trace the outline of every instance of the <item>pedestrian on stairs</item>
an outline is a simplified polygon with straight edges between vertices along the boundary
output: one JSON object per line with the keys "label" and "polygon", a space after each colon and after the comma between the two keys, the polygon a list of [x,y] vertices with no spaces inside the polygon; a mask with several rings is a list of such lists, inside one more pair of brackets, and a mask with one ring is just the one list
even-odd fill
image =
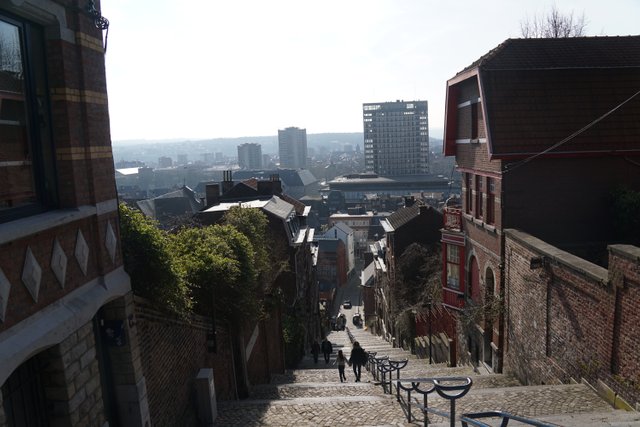
{"label": "pedestrian on stairs", "polygon": [[354,374],[356,378],[355,382],[360,382],[361,371],[361,367],[367,363],[368,357],[364,350],[357,341],[354,341],[353,346],[349,360],[349,366],[353,365]]}
{"label": "pedestrian on stairs", "polygon": [[320,350],[320,346],[317,341],[317,339],[314,339],[314,340],[311,347],[311,352],[313,356],[314,363],[317,364]]}
{"label": "pedestrian on stairs", "polygon": [[325,362],[327,364],[329,363],[331,354],[332,354],[333,350],[331,342],[327,340],[326,336],[321,344],[321,348],[324,356]]}
{"label": "pedestrian on stairs", "polygon": [[341,383],[342,381],[346,382],[347,381],[345,373],[345,367],[347,363],[347,361],[344,355],[342,350],[338,350],[337,357],[333,364],[338,366],[338,370]]}

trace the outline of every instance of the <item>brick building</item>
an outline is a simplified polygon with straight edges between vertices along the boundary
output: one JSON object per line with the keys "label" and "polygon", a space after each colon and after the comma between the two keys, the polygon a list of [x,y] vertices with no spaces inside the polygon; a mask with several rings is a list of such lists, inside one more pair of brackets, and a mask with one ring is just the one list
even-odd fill
{"label": "brick building", "polygon": [[[398,275],[398,262],[405,251],[412,243],[418,243],[428,246],[437,244],[440,238],[440,227],[442,223],[442,214],[433,208],[418,202],[411,198],[405,200],[406,206],[400,209],[381,221],[384,232],[384,248],[374,246],[372,250],[374,254],[374,263],[378,257],[384,264],[384,280],[378,276],[375,296],[377,300],[375,304],[379,308],[378,325],[379,330],[386,332],[386,338],[396,337],[393,313],[393,307],[397,305],[392,288],[397,285]],[[401,310],[405,307],[397,307]]]}
{"label": "brick building", "polygon": [[612,190],[622,185],[635,190],[640,189],[640,123],[637,119],[640,109],[640,36],[623,37],[594,37],[555,39],[511,39],[498,46],[448,81],[447,90],[444,145],[445,155],[455,156],[459,171],[463,173],[462,206],[446,208],[442,240],[445,257],[443,297],[444,305],[454,313],[468,313],[475,307],[474,327],[459,332],[459,344],[474,364],[496,371],[502,371],[505,348],[505,306],[498,316],[487,316],[501,298],[506,304],[505,269],[511,255],[506,248],[505,229],[512,228],[528,233],[558,248],[600,264],[607,263],[607,246],[614,234],[609,201]]}
{"label": "brick building", "polygon": [[92,13],[67,1],[0,1],[0,183],[0,328],[0,425],[12,426],[53,424],[74,426],[145,425],[149,420],[145,381],[141,368],[130,283],[122,265],[106,88],[102,34],[97,27],[99,12]]}

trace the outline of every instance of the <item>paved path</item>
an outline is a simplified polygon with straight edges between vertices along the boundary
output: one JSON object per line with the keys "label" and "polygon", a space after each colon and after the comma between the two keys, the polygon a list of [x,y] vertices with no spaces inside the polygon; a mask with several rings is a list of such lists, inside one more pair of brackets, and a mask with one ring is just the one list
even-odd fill
{"label": "paved path", "polygon": [[[219,402],[216,426],[411,426],[422,425],[422,417],[415,409],[411,412],[419,419],[407,424],[404,410],[393,395],[385,394],[380,386],[375,384],[370,374],[363,370],[362,382],[354,383],[354,373],[347,367],[347,383],[339,382],[337,368],[331,365],[338,349],[342,349],[346,357],[350,356],[351,343],[345,331],[334,331],[327,336],[334,345],[334,354],[330,364],[325,364],[321,357],[317,364],[309,356],[304,358],[297,369],[274,377],[271,384],[254,387],[250,399],[234,402]],[[475,381],[471,391],[457,402],[457,413],[492,410],[501,410],[546,421],[555,425],[578,426],[640,426],[639,414],[615,411],[586,386],[581,384],[541,386],[522,386],[513,378],[499,374],[491,375],[478,375],[469,367],[449,368],[441,364],[429,365],[428,361],[416,359],[400,349],[393,349],[386,341],[350,324],[351,332],[365,350],[377,351],[379,355],[388,354],[398,359],[409,358],[409,364],[401,377],[468,376]],[[429,406],[443,410],[449,410],[448,402],[436,396],[429,396]],[[448,425],[443,418],[433,417],[431,426]],[[343,310],[349,320],[355,308],[351,310]]]}

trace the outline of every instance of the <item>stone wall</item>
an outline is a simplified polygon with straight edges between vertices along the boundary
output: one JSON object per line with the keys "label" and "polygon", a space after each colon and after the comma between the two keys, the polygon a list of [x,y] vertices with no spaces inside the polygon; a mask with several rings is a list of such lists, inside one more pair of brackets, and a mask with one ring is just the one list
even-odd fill
{"label": "stone wall", "polygon": [[[595,382],[601,380],[627,400],[640,401],[640,386],[637,375],[640,363],[637,345],[640,339],[640,274],[640,249],[618,244],[609,248],[610,258],[609,271],[550,245],[525,233],[507,229],[505,247],[505,302],[506,306],[505,319],[507,333],[504,371],[515,374],[524,384],[541,384],[565,382],[582,378]],[[540,266],[531,263],[532,259],[540,261]]]}

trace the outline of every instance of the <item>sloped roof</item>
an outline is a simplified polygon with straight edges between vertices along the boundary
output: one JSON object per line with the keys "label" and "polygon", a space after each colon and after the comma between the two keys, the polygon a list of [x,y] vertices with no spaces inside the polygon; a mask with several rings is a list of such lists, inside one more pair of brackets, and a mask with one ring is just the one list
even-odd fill
{"label": "sloped roof", "polygon": [[339,229],[346,234],[352,234],[353,232],[352,228],[351,228],[346,224],[342,222],[336,222],[332,228],[337,228]]}
{"label": "sloped roof", "polygon": [[244,181],[236,184],[230,189],[225,193],[220,196],[220,200],[230,200],[257,197],[257,190],[250,185],[251,181],[249,179],[249,184]]}
{"label": "sloped roof", "polygon": [[263,208],[266,211],[282,219],[287,219],[294,211],[294,206],[291,204],[279,198],[280,197],[273,196]]}
{"label": "sloped roof", "polygon": [[156,219],[161,219],[166,216],[177,216],[185,214],[194,213],[198,212],[202,207],[200,202],[196,197],[193,191],[189,187],[185,186],[180,189],[163,194],[152,199],[141,200],[137,202],[137,206],[145,216]]}
{"label": "sloped roof", "polygon": [[410,207],[404,207],[399,209],[395,212],[386,218],[386,221],[396,230],[408,222],[420,215],[420,203],[416,203]]}
{"label": "sloped roof", "polygon": [[616,36],[614,37],[585,37],[508,39],[481,57],[463,70],[459,74],[478,67],[485,70],[525,70],[595,68],[613,68],[640,67],[640,36]]}
{"label": "sloped roof", "polygon": [[305,214],[305,210],[307,210],[307,206],[303,203],[296,199],[286,194],[283,193],[277,196],[294,206],[297,215],[303,215]]}
{"label": "sloped roof", "polygon": [[[568,156],[588,154],[640,154],[640,110],[640,36],[620,37],[590,37],[551,39],[509,39],[476,61],[448,82],[453,86],[465,79],[479,77],[484,120],[487,127],[487,147],[492,158],[522,158],[550,150],[547,156]],[[446,136],[447,145],[451,144],[450,136]]]}
{"label": "sloped roof", "polygon": [[283,184],[289,187],[303,187],[317,182],[317,180],[310,171],[305,169],[301,170],[285,169],[277,169],[273,170],[247,171],[234,171],[233,176],[234,180],[243,180],[252,178],[261,179],[268,179],[273,175],[278,175]]}

